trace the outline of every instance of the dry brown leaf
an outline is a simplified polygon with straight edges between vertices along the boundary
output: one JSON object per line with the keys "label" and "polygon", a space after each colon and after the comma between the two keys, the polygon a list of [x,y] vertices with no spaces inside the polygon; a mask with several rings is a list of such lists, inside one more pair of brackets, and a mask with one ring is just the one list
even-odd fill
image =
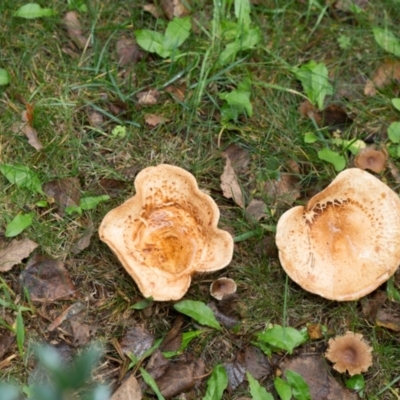
{"label": "dry brown leaf", "polygon": [[131,373],[128,378],[123,381],[121,385],[112,396],[110,400],[142,400],[142,393],[141,388],[133,373]]}
{"label": "dry brown leaf", "polygon": [[38,244],[28,239],[16,240],[18,239],[13,239],[6,247],[0,250],[0,272],[8,271],[14,266],[20,263],[24,259],[28,257],[38,246]]}
{"label": "dry brown leaf", "polygon": [[236,356],[233,362],[229,362],[223,364],[227,374],[228,378],[228,384],[229,390],[234,390],[244,381],[246,370],[244,353],[239,351]]}
{"label": "dry brown leaf", "polygon": [[180,18],[190,14],[190,11],[185,7],[184,3],[188,5],[188,0],[180,1],[182,0],[161,0],[160,2],[162,10],[164,11],[164,13],[169,20],[171,20],[176,17]]}
{"label": "dry brown leaf", "polygon": [[90,47],[91,45],[88,38],[84,36],[80,21],[79,21],[77,12],[73,11],[70,11],[65,14],[63,19],[64,21],[64,26],[66,27],[68,34],[78,48],[82,50],[86,47]]}
{"label": "dry brown leaf", "polygon": [[21,116],[22,120],[24,124],[21,127],[21,131],[28,139],[28,143],[37,150],[42,150],[43,146],[39,140],[37,135],[37,131],[32,127],[31,123],[32,123],[31,119],[27,110],[23,110]]}
{"label": "dry brown leaf", "polygon": [[15,334],[7,331],[4,331],[0,336],[0,360],[2,359],[7,352],[11,351],[11,346],[14,342],[16,337]]}
{"label": "dry brown leaf", "polygon": [[365,318],[372,323],[376,323],[375,322],[378,312],[387,300],[387,294],[383,291],[376,291],[371,297],[367,297],[363,299],[362,304],[362,312]]}
{"label": "dry brown leaf", "polygon": [[175,85],[173,84],[166,87],[165,90],[165,91],[169,93],[177,100],[181,102],[185,101],[187,87],[185,83],[181,83],[183,84]]}
{"label": "dry brown leaf", "polygon": [[321,324],[317,323],[313,323],[315,324],[311,324],[307,325],[307,332],[311,340],[317,340],[322,338],[323,336]]}
{"label": "dry brown leaf", "polygon": [[64,263],[41,255],[36,255],[30,259],[25,269],[20,276],[21,285],[27,289],[30,295],[31,301],[44,302],[52,302],[58,300],[70,298],[75,292],[75,288],[69,276],[68,271],[64,268]]}
{"label": "dry brown leaf", "polygon": [[134,64],[141,60],[144,54],[144,53],[140,48],[137,43],[135,39],[131,38],[122,38],[117,41],[116,46],[116,50],[118,58],[118,66],[124,66],[130,63]]}
{"label": "dry brown leaf", "polygon": [[301,196],[298,186],[299,181],[297,177],[291,174],[287,173],[280,173],[280,180],[270,180],[266,182],[264,188],[267,196],[272,198],[279,202],[285,203],[286,204],[291,205]]}
{"label": "dry brown leaf", "polygon": [[104,115],[101,113],[97,111],[90,109],[87,112],[88,119],[90,126],[94,127],[95,128],[101,128],[104,122]]}
{"label": "dry brown leaf", "polygon": [[255,379],[259,379],[263,378],[272,374],[273,368],[271,363],[267,356],[257,347],[253,346],[246,347],[244,357],[246,369]]}
{"label": "dry brown leaf", "polygon": [[144,328],[140,326],[135,326],[127,331],[126,335],[121,339],[120,346],[124,354],[133,353],[138,359],[149,349],[150,349],[154,341],[154,337]]}
{"label": "dry brown leaf", "polygon": [[400,332],[400,314],[398,311],[397,313],[392,311],[393,310],[386,309],[388,310],[380,310],[377,312],[376,321],[376,325],[382,327],[384,327],[395,332]]}
{"label": "dry brown leaf", "polygon": [[368,80],[366,85],[364,89],[364,94],[367,96],[374,96],[377,92],[376,88],[380,89],[389,84],[394,80],[400,80],[400,61],[396,60],[389,60],[380,65],[375,72],[373,76],[372,81]]}
{"label": "dry brown leaf", "polygon": [[243,208],[245,207],[244,197],[235,172],[229,157],[226,157],[226,163],[223,174],[221,176],[221,188],[223,192],[223,196],[229,199],[233,199],[236,204]]}
{"label": "dry brown leaf", "polygon": [[170,120],[159,115],[155,114],[145,114],[145,123],[151,127],[155,127],[160,124],[163,123],[169,122]]}
{"label": "dry brown leaf", "polygon": [[157,103],[159,99],[160,95],[160,94],[157,90],[153,89],[149,89],[149,90],[141,92],[136,94],[136,96],[140,105],[153,105]]}
{"label": "dry brown leaf", "polygon": [[94,232],[94,228],[92,223],[90,222],[87,228],[85,233],[74,243],[71,250],[74,255],[78,254],[85,249],[90,245],[91,238]]}
{"label": "dry brown leaf", "polygon": [[64,321],[69,319],[75,316],[85,309],[86,305],[80,302],[76,302],[67,308],[49,325],[48,330],[50,332],[54,330],[60,326]]}
{"label": "dry brown leaf", "polygon": [[359,396],[355,393],[341,386],[328,372],[325,362],[318,356],[299,356],[299,357],[284,361],[284,362],[279,365],[283,372],[290,370],[300,374],[308,385],[310,390],[311,399],[326,400],[358,400]]}
{"label": "dry brown leaf", "polygon": [[169,351],[178,351],[182,343],[182,335],[181,328],[183,324],[183,318],[182,316],[178,316],[175,320],[170,330],[163,340],[160,346],[160,350],[164,352]]}
{"label": "dry brown leaf", "polygon": [[162,13],[162,12],[156,5],[152,4],[146,4],[143,6],[143,10],[150,13],[153,16],[157,19],[161,17]]}
{"label": "dry brown leaf", "polygon": [[70,322],[73,333],[73,345],[76,346],[84,346],[90,342],[91,338],[95,333],[97,331],[97,327],[90,325],[79,320],[71,320]]}
{"label": "dry brown leaf", "polygon": [[236,144],[230,144],[225,150],[222,154],[222,157],[228,157],[230,160],[234,169],[237,174],[241,174],[246,172],[248,165],[250,161],[250,157],[248,151]]}
{"label": "dry brown leaf", "polygon": [[251,220],[259,221],[261,219],[265,217],[266,217],[265,208],[266,210],[266,205],[263,201],[259,200],[253,199],[247,207],[246,210],[246,216]]}

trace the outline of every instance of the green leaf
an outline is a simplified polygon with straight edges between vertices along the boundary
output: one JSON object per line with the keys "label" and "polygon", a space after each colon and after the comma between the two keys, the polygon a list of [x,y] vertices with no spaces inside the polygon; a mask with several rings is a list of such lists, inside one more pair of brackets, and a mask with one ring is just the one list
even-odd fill
{"label": "green leaf", "polygon": [[203,325],[209,326],[216,329],[220,330],[222,329],[219,323],[216,319],[213,312],[207,305],[200,301],[184,300],[174,305],[174,308],[179,312],[188,316],[189,316],[199,323]]}
{"label": "green leaf", "polygon": [[24,354],[24,346],[25,332],[23,319],[21,310],[18,310],[16,320],[16,333],[17,345],[19,353],[22,355]]}
{"label": "green leaf", "polygon": [[292,389],[292,393],[293,397],[297,400],[311,400],[311,397],[309,387],[307,383],[305,382],[303,377],[299,374],[295,372],[290,370],[286,370],[285,373],[286,378]]}
{"label": "green leaf", "polygon": [[15,184],[19,187],[26,188],[31,191],[36,193],[45,194],[42,189],[40,180],[34,172],[27,167],[23,165],[0,164],[0,172],[7,178],[10,183]]}
{"label": "green leaf", "polygon": [[164,50],[167,50],[171,52],[175,50],[189,37],[191,28],[191,24],[190,17],[189,16],[182,18],[175,18],[168,23],[166,31],[164,36],[163,45]]}
{"label": "green leaf", "polygon": [[291,327],[284,327],[276,325],[272,327],[259,334],[258,335],[258,341],[264,343],[271,345],[280,349],[286,350],[291,354],[294,348],[305,342],[308,338],[297,330]]}
{"label": "green leaf", "polygon": [[184,300],[174,305],[175,310],[176,310],[183,314],[187,315],[192,318],[200,324],[209,326],[216,329],[222,329],[220,324],[216,319],[210,307],[200,301],[190,300]]}
{"label": "green leaf", "polygon": [[158,32],[150,30],[145,29],[143,30],[135,30],[135,36],[138,44],[145,50],[152,53],[156,53],[162,57],[165,58],[170,55],[170,51],[165,51],[163,45],[164,35]]}
{"label": "green leaf", "polygon": [[351,48],[351,41],[350,37],[349,37],[345,35],[340,35],[337,39],[339,46],[341,49],[346,50],[350,48]]}
{"label": "green leaf", "polygon": [[386,51],[399,57],[400,57],[400,42],[398,38],[389,30],[387,28],[383,29],[378,27],[374,27],[373,32],[375,40],[380,47]]}
{"label": "green leaf", "polygon": [[9,75],[6,69],[0,68],[0,85],[5,85],[9,84],[10,80]]}
{"label": "green leaf", "polygon": [[353,376],[346,381],[346,387],[353,390],[360,391],[364,389],[365,387],[365,380],[363,375],[362,374],[358,374]]}
{"label": "green leaf", "polygon": [[292,397],[292,391],[291,386],[287,382],[282,379],[278,377],[276,377],[274,382],[274,386],[277,392],[281,399],[282,400],[290,400]]}
{"label": "green leaf", "polygon": [[35,3],[29,3],[22,6],[14,13],[14,16],[29,19],[31,19],[43,17],[50,17],[55,15],[56,14],[52,9],[48,8],[42,8],[39,4]]}
{"label": "green leaf", "polygon": [[394,143],[400,143],[400,122],[392,122],[388,128],[388,136],[390,140]]}
{"label": "green leaf", "polygon": [[265,388],[261,386],[257,380],[253,378],[253,376],[248,372],[246,372],[247,379],[249,383],[250,392],[253,400],[274,400],[273,396],[269,393],[267,392]]}
{"label": "green leaf", "polygon": [[205,333],[204,332],[203,330],[194,330],[196,331],[192,331],[184,332],[182,335],[182,342],[180,346],[179,350],[175,351],[163,352],[163,356],[166,358],[170,358],[174,357],[183,353],[184,351],[188,346],[192,340]]}
{"label": "green leaf", "polygon": [[386,291],[389,301],[395,301],[400,302],[400,293],[396,288],[393,281],[394,280],[393,275],[387,282],[387,287]]}
{"label": "green leaf", "polygon": [[328,79],[328,71],[325,65],[322,63],[317,64],[313,59],[306,64],[303,65],[299,68],[293,68],[292,71],[296,77],[302,84],[304,90],[311,103],[318,106],[319,110],[323,108],[325,96],[329,94],[333,94],[333,88]]}
{"label": "green leaf", "polygon": [[43,208],[48,207],[48,202],[45,200],[42,200],[38,201],[34,204],[38,207]]}
{"label": "green leaf", "polygon": [[339,138],[333,138],[329,140],[329,142],[336,145],[341,146],[347,150],[349,150],[353,155],[357,155],[360,151],[362,149],[366,147],[366,143],[364,141],[360,140],[347,140]]}
{"label": "green leaf", "polygon": [[391,100],[393,105],[396,109],[400,111],[400,98],[395,98]]}
{"label": "green leaf", "polygon": [[140,371],[143,379],[150,387],[154,392],[159,400],[165,400],[158,387],[156,383],[149,373],[143,368],[140,368]]}
{"label": "green leaf", "polygon": [[33,220],[33,213],[30,213],[26,214],[18,214],[12,221],[7,224],[5,235],[7,237],[12,237],[16,236],[22,232],[32,224]]}
{"label": "green leaf", "polygon": [[65,208],[65,211],[67,215],[72,215],[74,213],[79,213],[77,214],[82,215],[82,210],[80,206],[69,206]]}
{"label": "green leaf", "polygon": [[250,2],[249,0],[235,0],[234,6],[235,14],[235,15],[238,20],[239,25],[242,30],[246,30],[250,25],[251,24],[250,13],[251,9]]}
{"label": "green leaf", "polygon": [[79,206],[82,210],[89,210],[93,209],[99,204],[102,202],[108,201],[111,197],[107,195],[100,195],[102,196],[90,197],[81,198]]}
{"label": "green leaf", "polygon": [[346,162],[345,158],[336,152],[333,151],[329,149],[326,148],[318,152],[318,156],[320,160],[326,161],[332,164],[337,172],[341,171],[345,168]]}
{"label": "green leaf", "polygon": [[147,308],[147,307],[153,303],[153,297],[148,297],[134,304],[130,307],[131,309],[140,310]]}
{"label": "green leaf", "polygon": [[238,47],[238,51],[248,50],[253,48],[260,42],[261,38],[260,30],[257,28],[252,28],[245,32],[241,37],[237,39]]}
{"label": "green leaf", "polygon": [[215,366],[211,375],[207,382],[207,389],[203,400],[221,400],[223,393],[226,388],[228,384],[228,377],[225,368],[220,364]]}
{"label": "green leaf", "polygon": [[304,136],[304,142],[307,143],[313,143],[317,141],[318,139],[318,138],[315,134],[311,132],[306,132]]}

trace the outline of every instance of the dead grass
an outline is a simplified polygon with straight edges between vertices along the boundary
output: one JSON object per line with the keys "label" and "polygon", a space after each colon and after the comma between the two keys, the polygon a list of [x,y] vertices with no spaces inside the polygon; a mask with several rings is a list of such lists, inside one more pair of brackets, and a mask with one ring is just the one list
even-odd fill
{"label": "dead grass", "polygon": [[[300,91],[301,87],[288,69],[312,59],[326,63],[336,89],[343,86],[351,92],[350,98],[336,97],[331,100],[344,106],[356,121],[345,134],[349,138],[368,138],[371,134],[378,143],[385,140],[383,133],[389,122],[398,116],[388,105],[391,97],[400,96],[395,86],[386,89],[372,99],[362,95],[363,83],[355,80],[359,75],[372,76],[374,69],[388,56],[374,42],[370,26],[387,24],[396,32],[399,11],[395,1],[380,1],[370,5],[367,13],[356,15],[329,8],[319,22],[320,11],[301,2],[264,1],[254,7],[253,20],[261,26],[263,45],[236,66],[231,64],[225,74],[210,69],[203,95],[197,105],[195,97],[201,63],[193,68],[195,56],[174,64],[149,55],[127,70],[117,68],[115,50],[116,40],[123,35],[133,37],[132,29],[156,29],[166,24],[161,20],[157,21],[142,9],[144,2],[103,1],[92,6],[89,12],[81,15],[83,26],[95,39],[93,47],[67,55],[65,49],[71,42],[61,24],[61,17],[67,9],[64,1],[53,0],[42,4],[57,9],[59,16],[47,19],[25,20],[13,18],[12,13],[24,1],[4,2],[0,5],[1,66],[9,71],[12,84],[1,89],[0,163],[23,164],[36,171],[43,182],[66,177],[78,177],[85,195],[94,195],[97,182],[103,177],[127,181],[127,189],[118,196],[79,217],[73,216],[59,217],[52,212],[47,213],[36,208],[37,197],[0,179],[0,224],[2,231],[10,219],[22,210],[33,210],[37,216],[33,225],[22,234],[40,244],[39,253],[64,261],[78,289],[77,297],[87,304],[87,320],[98,327],[96,337],[106,344],[110,370],[122,363],[112,343],[122,337],[129,326],[142,324],[157,337],[165,335],[177,314],[169,303],[155,304],[145,311],[130,310],[130,306],[141,299],[141,294],[107,247],[94,234],[89,248],[77,255],[71,254],[71,246],[85,231],[91,222],[96,229],[105,213],[134,192],[133,179],[138,171],[146,166],[168,163],[183,167],[195,175],[201,188],[209,191],[220,207],[223,225],[233,227],[236,236],[254,230],[254,237],[236,244],[234,260],[226,271],[195,279],[185,298],[208,302],[208,283],[218,276],[229,276],[238,282],[240,299],[238,305],[242,319],[239,332],[221,337],[214,333],[192,342],[191,353],[204,356],[208,371],[218,362],[228,361],[236,352],[254,339],[254,334],[271,322],[299,327],[310,321],[325,324],[331,334],[342,333],[349,329],[363,333],[374,348],[374,366],[365,374],[369,399],[400,373],[398,335],[368,323],[362,314],[359,302],[337,303],[307,293],[286,277],[275,255],[265,252],[264,237],[274,237],[257,223],[248,223],[242,210],[223,198],[218,184],[224,165],[219,153],[230,143],[237,143],[249,152],[251,160],[243,181],[249,200],[255,196],[268,203],[268,197],[262,190],[265,180],[278,170],[289,171],[289,161],[295,161],[300,168],[301,204],[312,193],[324,187],[336,174],[333,167],[317,158],[317,145],[303,143],[304,133],[314,129],[312,123],[299,115],[298,108],[302,98],[286,91],[263,87],[262,82]],[[255,115],[225,129],[221,134],[219,93],[234,88],[236,83],[249,76],[253,82],[251,98]],[[75,299],[37,307],[32,315],[25,314],[26,346],[36,339],[57,342],[72,342],[67,332],[46,332],[49,322]],[[148,86],[160,89],[170,80],[180,83],[186,79],[188,99],[180,102],[164,92],[159,105],[138,107],[135,95]],[[35,105],[34,125],[45,148],[39,152],[35,151],[23,136],[11,130],[24,108],[21,98]],[[31,357],[18,357],[0,371],[1,380],[15,379],[24,383],[33,366]],[[202,59],[209,45],[208,39],[200,33],[191,35],[186,46]],[[2,275],[10,287],[19,294],[18,274],[25,267],[21,265]],[[144,124],[147,113],[162,115],[172,121],[151,129]],[[110,116],[109,101],[121,101],[127,106],[126,117]],[[288,205],[270,206],[270,216],[262,223],[274,225]],[[104,114],[103,124],[97,128],[89,125],[88,114],[94,107]],[[126,126],[126,138],[112,138],[111,131],[118,123]],[[342,50],[336,41],[340,34],[351,38],[351,49]],[[393,387],[379,397],[384,400],[399,398],[398,387]],[[193,2],[194,11],[202,10],[202,2]],[[246,391],[242,387],[229,398],[235,398]],[[212,8],[210,2],[204,1],[206,15]],[[115,384],[119,375],[115,373],[109,377]],[[385,175],[385,180],[392,186],[391,175]],[[12,321],[13,314],[2,311]],[[204,393],[204,384],[198,392]]]}

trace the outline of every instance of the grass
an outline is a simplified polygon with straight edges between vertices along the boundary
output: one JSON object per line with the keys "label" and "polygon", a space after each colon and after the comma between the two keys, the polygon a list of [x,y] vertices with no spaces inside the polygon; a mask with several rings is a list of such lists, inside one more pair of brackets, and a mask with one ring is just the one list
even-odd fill
{"label": "grass", "polygon": [[[303,98],[294,92],[303,92],[289,69],[313,59],[326,64],[334,88],[344,87],[357,93],[351,98],[336,96],[332,101],[344,106],[356,121],[344,134],[345,138],[365,138],[376,129],[381,133],[398,115],[390,105],[390,99],[399,95],[394,84],[370,99],[363,96],[363,83],[351,83],[360,74],[371,77],[376,67],[389,56],[374,42],[371,25],[389,26],[394,33],[400,13],[397,1],[379,1],[369,5],[367,13],[353,14],[323,6],[316,7],[317,2],[283,2],[267,0],[253,6],[252,21],[260,28],[262,39],[256,50],[238,54],[235,61],[221,68],[214,67],[222,47],[218,31],[209,26],[213,10],[212,1],[193,2],[193,14],[206,16],[182,47],[189,55],[174,62],[153,56],[145,57],[127,71],[118,67],[114,50],[117,39],[124,35],[132,38],[134,29],[165,30],[166,22],[143,11],[144,1],[105,0],[90,6],[88,13],[79,15],[84,27],[93,37],[93,47],[69,56],[64,52],[71,42],[62,26],[61,16],[67,11],[66,2],[55,0],[40,3],[59,12],[57,17],[28,20],[13,18],[12,14],[24,1],[0,3],[1,66],[11,74],[11,85],[1,88],[0,162],[26,165],[36,172],[43,182],[66,177],[78,177],[85,195],[94,195],[97,182],[103,177],[127,181],[127,189],[118,196],[79,217],[75,215],[60,218],[53,212],[42,212],[33,206],[39,197],[10,184],[0,177],[0,227],[3,232],[8,221],[20,211],[33,210],[37,215],[32,226],[21,235],[39,243],[39,253],[64,261],[82,297],[88,304],[88,321],[98,326],[97,337],[106,344],[110,369],[118,367],[121,361],[111,342],[123,336],[128,326],[141,323],[157,337],[165,335],[176,314],[169,303],[153,304],[150,319],[142,312],[131,310],[130,306],[141,299],[141,294],[107,247],[94,235],[89,248],[75,257],[71,252],[72,245],[92,223],[96,229],[106,212],[134,193],[133,180],[135,173],[146,166],[168,163],[183,167],[195,175],[201,188],[209,191],[220,207],[223,225],[232,227],[237,236],[255,230],[255,236],[236,244],[234,259],[226,271],[196,278],[185,298],[208,302],[208,284],[215,277],[227,275],[237,280],[243,321],[237,336],[227,335],[219,347],[218,336],[207,336],[194,342],[190,351],[197,355],[205,354],[207,370],[234,355],[235,349],[253,341],[253,334],[270,322],[291,325],[318,322],[327,326],[332,334],[343,333],[349,329],[363,333],[374,348],[374,366],[365,374],[368,398],[372,398],[400,374],[400,352],[396,333],[368,324],[361,313],[359,302],[339,303],[329,301],[308,293],[286,278],[277,258],[262,251],[264,237],[270,235],[257,223],[249,223],[241,209],[222,197],[219,184],[224,162],[219,154],[229,143],[237,143],[249,152],[251,161],[241,181],[247,193],[247,202],[255,197],[266,201],[270,215],[263,223],[273,225],[288,206],[281,203],[274,205],[262,188],[266,179],[276,170],[288,171],[292,159],[300,166],[301,204],[312,193],[323,188],[336,174],[332,166],[317,158],[318,144],[304,144],[304,132],[314,131],[313,124],[299,115],[298,107]],[[221,126],[220,115],[222,103],[217,94],[234,89],[246,76],[252,79],[251,102],[254,110],[251,119],[243,115],[238,122]],[[48,334],[44,314],[52,321],[72,300],[37,307],[33,313],[24,313],[26,349],[37,338],[59,342],[71,338]],[[34,124],[45,149],[38,152],[31,147],[24,136],[11,130],[24,108],[20,97],[35,105]],[[187,84],[186,99],[178,102],[164,92],[159,104],[143,107],[137,105],[136,94],[148,86],[162,90],[171,81]],[[15,379],[25,384],[33,364],[28,351],[25,357],[18,356],[0,372],[0,379]],[[127,104],[127,119],[111,116],[104,96]],[[1,275],[12,291],[19,293],[18,274],[25,267],[21,265]],[[171,121],[151,129],[143,123],[146,113],[162,115]],[[88,114],[93,108],[104,115],[104,123],[96,130],[89,125]],[[396,383],[378,397],[384,400],[399,398],[398,388]],[[125,138],[113,138],[111,132],[114,125],[125,125]],[[351,46],[345,50],[340,48],[337,39],[341,34],[350,38]],[[11,311],[1,309],[1,317],[11,321],[16,317]],[[384,179],[392,188],[398,188],[390,175],[385,173]],[[218,16],[223,20],[232,19],[232,9]],[[29,306],[24,297],[15,296],[14,301]],[[386,136],[377,134],[374,141],[384,144]],[[115,384],[119,373],[109,376]],[[205,393],[205,383],[198,392]],[[237,398],[242,388],[230,398]],[[285,290],[288,304],[284,307]],[[339,382],[344,378],[334,373]]]}

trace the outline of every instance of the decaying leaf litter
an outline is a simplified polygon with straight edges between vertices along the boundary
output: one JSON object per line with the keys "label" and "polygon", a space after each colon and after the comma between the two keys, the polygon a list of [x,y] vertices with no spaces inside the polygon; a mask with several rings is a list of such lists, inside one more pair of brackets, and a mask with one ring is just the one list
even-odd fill
{"label": "decaying leaf litter", "polygon": [[[71,356],[94,339],[104,344],[104,354],[93,375],[96,382],[105,382],[115,393],[114,398],[127,398],[123,390],[138,398],[151,398],[154,392],[145,372],[149,373],[165,397],[178,396],[184,390],[186,398],[256,398],[269,392],[277,399],[289,390],[298,399],[307,391],[295,392],[292,371],[303,376],[311,394],[323,392],[322,398],[398,398],[399,275],[359,301],[333,302],[308,293],[285,277],[274,248],[274,230],[280,215],[294,205],[303,205],[331,182],[340,170],[356,166],[358,151],[371,145],[388,156],[383,171],[374,173],[395,192],[398,188],[399,126],[398,88],[399,40],[395,22],[399,17],[395,2],[296,2],[283,7],[275,2],[252,2],[250,14],[223,1],[217,13],[212,2],[163,1],[156,4],[138,2],[129,9],[124,2],[103,2],[101,6],[69,1],[42,5],[37,16],[27,18],[23,3],[2,4],[4,57],[0,77],[2,122],[0,148],[2,194],[1,201],[2,303],[0,337],[2,379],[30,384],[37,366],[29,350],[33,342],[51,343]],[[194,174],[200,188],[216,201],[221,214],[220,227],[231,233],[235,240],[233,260],[227,268],[211,274],[195,276],[184,301],[201,302],[182,306],[145,300],[112,253],[99,240],[95,232],[105,214],[134,194],[133,180],[143,168],[163,163],[176,165]],[[349,375],[337,373],[324,357],[330,339],[350,331],[361,334],[373,347],[373,364],[356,384]],[[238,286],[236,295],[217,301],[209,293],[209,285],[219,277],[233,278]],[[181,313],[194,305],[211,309],[219,325],[204,317],[200,322]],[[294,328],[293,344],[279,342],[279,325]],[[148,48],[143,42],[143,32],[161,40],[159,47]],[[170,35],[177,26],[185,28],[190,26],[175,43]],[[321,373],[318,380],[310,371]],[[21,343],[21,324],[25,334]]]}

